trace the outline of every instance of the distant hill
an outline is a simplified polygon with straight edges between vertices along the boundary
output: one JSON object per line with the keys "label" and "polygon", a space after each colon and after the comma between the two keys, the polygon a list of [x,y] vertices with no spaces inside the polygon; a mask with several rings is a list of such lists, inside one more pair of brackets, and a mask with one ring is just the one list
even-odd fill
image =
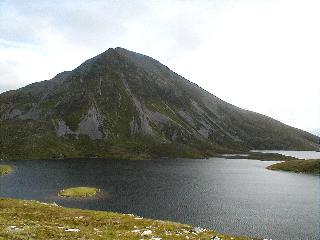
{"label": "distant hill", "polygon": [[20,89],[0,94],[0,159],[29,159],[79,157],[103,157],[137,159],[166,156],[179,157],[206,157],[218,152],[232,152],[253,149],[284,149],[307,150],[319,149],[318,137],[298,129],[286,125],[269,117],[242,109],[225,102],[182,77],[152,58],[121,48],[114,48],[107,51],[85,62],[72,71],[62,72],[50,80],[32,84]]}

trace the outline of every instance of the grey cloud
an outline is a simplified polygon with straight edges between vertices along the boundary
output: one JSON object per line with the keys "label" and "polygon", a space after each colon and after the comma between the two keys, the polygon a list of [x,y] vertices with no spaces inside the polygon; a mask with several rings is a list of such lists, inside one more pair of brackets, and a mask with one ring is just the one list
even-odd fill
{"label": "grey cloud", "polygon": [[86,1],[87,2],[81,2],[76,5],[59,6],[62,10],[58,15],[52,16],[55,18],[51,21],[54,25],[55,31],[61,33],[68,42],[86,46],[105,47],[105,45],[113,40],[118,40],[125,37],[126,29],[125,23],[128,19],[137,17],[143,10],[141,5],[137,4],[139,6],[134,6],[130,3],[125,5],[123,1],[95,1],[94,3]]}
{"label": "grey cloud", "polygon": [[[311,129],[310,132],[320,137],[320,128],[316,129]],[[319,125],[320,125],[320,124],[319,123]]]}
{"label": "grey cloud", "polygon": [[27,1],[3,1],[0,5],[0,28],[1,34],[0,38],[3,40],[24,43],[33,44],[37,44],[41,43],[41,36],[39,36],[38,31],[42,26],[44,22],[44,18],[38,15],[32,16],[32,12],[30,12],[30,7]]}
{"label": "grey cloud", "polygon": [[37,44],[41,43],[41,30],[45,29],[46,31],[61,37],[70,44],[96,48],[97,47],[104,47],[113,40],[119,40],[125,37],[126,31],[125,23],[132,18],[138,18],[143,15],[144,9],[144,3],[140,1],[131,2],[123,1],[79,1],[72,1],[4,1],[0,6],[1,18],[0,24],[1,38],[8,41],[31,43]]}
{"label": "grey cloud", "polygon": [[[1,38],[8,41],[40,44],[44,41],[41,30],[44,29],[52,34],[60,37],[66,42],[75,46],[104,50],[109,47],[125,44],[130,40],[129,27],[132,22],[137,23],[142,31],[141,36],[141,42],[153,41],[152,34],[157,39],[172,43],[171,48],[176,54],[181,51],[189,50],[195,48],[201,44],[199,28],[201,23],[195,21],[195,18],[201,18],[201,12],[197,17],[197,12],[191,12],[187,14],[178,8],[174,8],[174,14],[168,18],[164,17],[161,11],[166,8],[170,9],[172,2],[168,1],[101,1],[97,0],[89,1],[81,1],[77,0],[67,1],[29,1],[15,0],[13,1],[3,1],[0,7],[0,24]],[[196,2],[191,1],[189,2],[179,2],[181,6],[185,5],[198,6]]]}
{"label": "grey cloud", "polygon": [[14,64],[0,62],[0,93],[5,91],[15,89],[17,84],[17,82],[16,82],[18,78],[14,70]]}

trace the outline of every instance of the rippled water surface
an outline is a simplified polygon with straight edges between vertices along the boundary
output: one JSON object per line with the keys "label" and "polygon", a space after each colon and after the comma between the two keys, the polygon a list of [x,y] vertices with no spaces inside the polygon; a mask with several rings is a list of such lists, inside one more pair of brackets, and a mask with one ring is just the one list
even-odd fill
{"label": "rippled water surface", "polygon": [[[263,237],[282,240],[291,239],[320,239],[320,208],[319,204],[320,192],[320,176],[270,171],[264,168],[274,162],[264,162],[252,160],[233,160],[213,158],[204,160],[166,159],[147,161],[119,161],[92,159],[70,160],[15,161],[11,162],[16,168],[14,173],[0,178],[0,196],[55,202],[63,206],[131,213],[147,217],[177,221],[233,234]],[[82,185],[96,186],[103,189],[107,194],[100,199],[76,200],[60,199],[56,197],[57,191],[63,188]]]}

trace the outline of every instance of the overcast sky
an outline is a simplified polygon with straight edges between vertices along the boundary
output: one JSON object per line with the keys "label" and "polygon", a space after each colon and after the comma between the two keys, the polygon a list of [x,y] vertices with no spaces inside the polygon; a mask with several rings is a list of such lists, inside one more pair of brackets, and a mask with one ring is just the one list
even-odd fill
{"label": "overcast sky", "polygon": [[69,1],[61,0],[40,1],[24,0],[0,0],[0,92],[18,88],[30,83],[51,78],[61,71],[73,69],[84,61],[110,48],[119,46],[148,55],[160,61],[176,72],[224,100],[240,107],[268,115],[292,126],[320,134],[320,0],[240,0],[236,1],[208,0],[181,1],[167,0],[116,1],[80,0]]}

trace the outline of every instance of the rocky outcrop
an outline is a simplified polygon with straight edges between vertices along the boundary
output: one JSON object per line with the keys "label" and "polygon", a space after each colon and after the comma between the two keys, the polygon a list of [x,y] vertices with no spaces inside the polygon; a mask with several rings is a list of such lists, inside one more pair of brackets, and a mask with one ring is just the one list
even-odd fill
{"label": "rocky outcrop", "polygon": [[82,118],[79,124],[78,123],[78,128],[76,131],[72,131],[67,125],[65,121],[60,119],[55,122],[54,121],[56,132],[56,133],[59,137],[69,135],[74,135],[78,138],[80,134],[88,136],[89,138],[93,140],[102,139],[108,135],[102,130],[103,128],[103,118],[96,108],[95,107],[91,107],[88,111]]}

